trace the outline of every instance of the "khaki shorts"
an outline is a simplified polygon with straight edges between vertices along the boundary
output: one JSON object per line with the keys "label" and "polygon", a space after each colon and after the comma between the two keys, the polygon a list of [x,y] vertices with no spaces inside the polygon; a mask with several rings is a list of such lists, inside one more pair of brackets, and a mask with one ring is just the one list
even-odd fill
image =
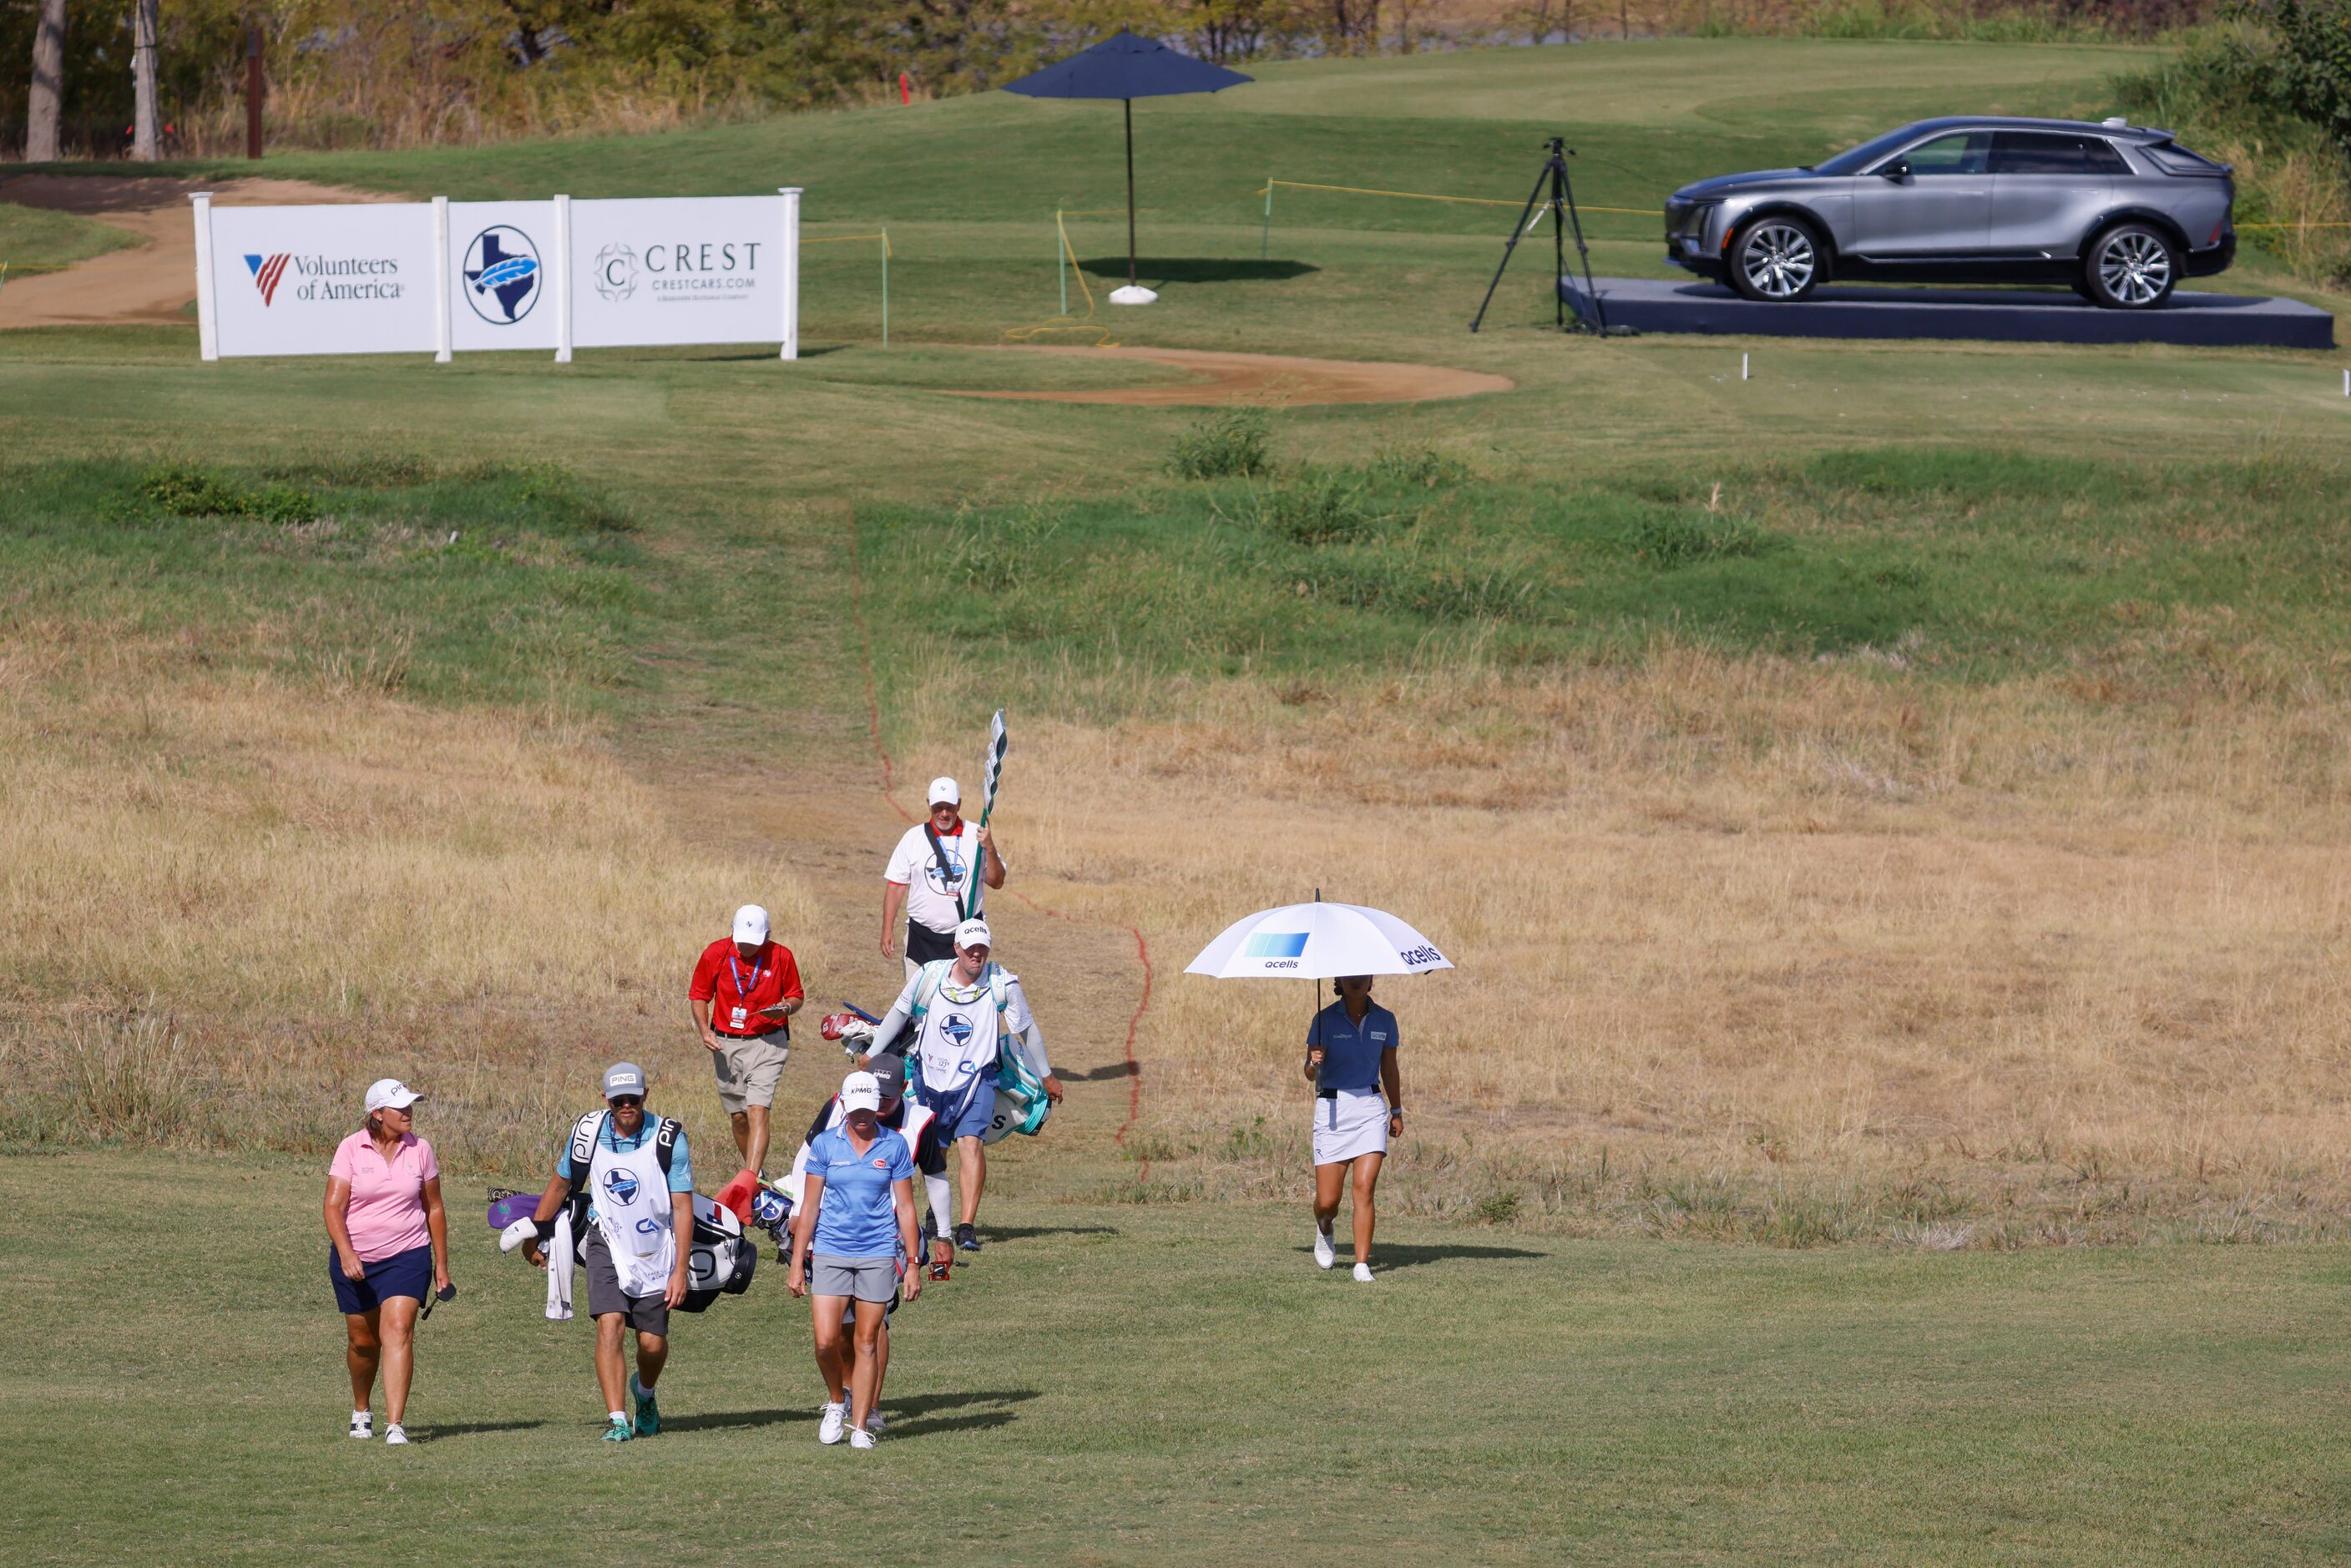
{"label": "khaki shorts", "polygon": [[730,1114],[740,1113],[749,1107],[771,1107],[789,1053],[786,1032],[780,1029],[764,1035],[738,1040],[721,1035],[722,1048],[711,1054],[721,1106]]}

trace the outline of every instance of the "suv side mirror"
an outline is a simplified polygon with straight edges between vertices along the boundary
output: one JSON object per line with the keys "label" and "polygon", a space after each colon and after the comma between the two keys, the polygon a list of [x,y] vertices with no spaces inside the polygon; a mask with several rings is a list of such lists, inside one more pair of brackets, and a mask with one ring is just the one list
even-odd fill
{"label": "suv side mirror", "polygon": [[1897,158],[1880,168],[1878,172],[1882,177],[1891,182],[1899,183],[1908,180],[1912,174],[1912,170],[1906,159]]}

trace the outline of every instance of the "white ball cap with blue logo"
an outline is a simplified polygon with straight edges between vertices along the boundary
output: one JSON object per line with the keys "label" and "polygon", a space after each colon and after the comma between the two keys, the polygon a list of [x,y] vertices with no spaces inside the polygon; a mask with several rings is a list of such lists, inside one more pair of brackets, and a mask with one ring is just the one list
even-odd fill
{"label": "white ball cap with blue logo", "polygon": [[602,1078],[602,1093],[608,1101],[622,1095],[632,1095],[642,1098],[645,1095],[645,1079],[643,1070],[633,1063],[619,1062],[608,1068]]}
{"label": "white ball cap with blue logo", "polygon": [[736,911],[732,925],[733,941],[757,946],[768,941],[770,928],[769,915],[764,907],[755,904],[745,904]]}
{"label": "white ball cap with blue logo", "polygon": [[960,806],[960,791],[958,782],[951,777],[941,776],[933,779],[927,792],[926,803],[931,806],[945,804]]}
{"label": "white ball cap with blue logo", "polygon": [[953,944],[959,951],[979,946],[992,946],[992,936],[985,919],[975,917],[964,921],[957,925],[953,935]]}

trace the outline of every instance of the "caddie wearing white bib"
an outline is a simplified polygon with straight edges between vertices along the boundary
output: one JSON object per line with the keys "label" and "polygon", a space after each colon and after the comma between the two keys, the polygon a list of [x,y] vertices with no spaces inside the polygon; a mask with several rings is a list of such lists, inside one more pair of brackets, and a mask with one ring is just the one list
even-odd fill
{"label": "caddie wearing white bib", "polygon": [[[545,1243],[555,1232],[557,1217],[578,1193],[587,1201],[586,1243],[582,1249],[590,1314],[596,1325],[596,1370],[610,1416],[603,1438],[615,1441],[656,1435],[661,1427],[654,1389],[666,1362],[669,1312],[686,1299],[690,1261],[680,1239],[693,1235],[693,1178],[684,1130],[675,1121],[646,1115],[644,1072],[634,1064],[623,1062],[609,1068],[602,1081],[607,1110],[580,1117],[568,1135],[552,1178],[533,1216],[539,1234],[525,1254],[536,1266],[546,1267]],[[629,1376],[622,1340],[623,1324],[636,1331],[637,1373]],[[623,1384],[636,1400],[633,1423],[622,1405]]]}
{"label": "caddie wearing white bib", "polygon": [[[956,1248],[969,1252],[980,1249],[975,1221],[987,1172],[984,1142],[996,1111],[995,1071],[1000,1053],[1011,1053],[1043,1086],[1048,1103],[1058,1105],[1063,1095],[1019,977],[990,961],[992,936],[985,920],[964,921],[954,932],[955,958],[923,965],[875,1030],[868,1051],[876,1056],[898,1050],[915,1068],[915,1097],[938,1117],[944,1139],[953,1142],[958,1154]],[[914,1032],[911,1050],[898,1043],[910,1026]]]}

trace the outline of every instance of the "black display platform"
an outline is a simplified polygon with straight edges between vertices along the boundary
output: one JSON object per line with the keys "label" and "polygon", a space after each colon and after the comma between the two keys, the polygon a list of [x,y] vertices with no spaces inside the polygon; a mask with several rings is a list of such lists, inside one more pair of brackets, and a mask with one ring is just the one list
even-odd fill
{"label": "black display platform", "polygon": [[[1725,287],[1696,279],[1659,280],[1602,277],[1594,280],[1607,325],[1638,331],[1846,339],[1945,339],[2101,344],[2158,342],[2199,346],[2259,346],[2325,350],[2334,348],[2334,318],[2325,311],[2291,299],[2179,291],[2160,309],[2131,311],[2099,308],[2073,294],[2019,290],[1826,286],[1804,302],[1771,303],[1745,300]],[[1582,278],[1561,278],[1561,297],[1587,322],[1593,317]]]}

